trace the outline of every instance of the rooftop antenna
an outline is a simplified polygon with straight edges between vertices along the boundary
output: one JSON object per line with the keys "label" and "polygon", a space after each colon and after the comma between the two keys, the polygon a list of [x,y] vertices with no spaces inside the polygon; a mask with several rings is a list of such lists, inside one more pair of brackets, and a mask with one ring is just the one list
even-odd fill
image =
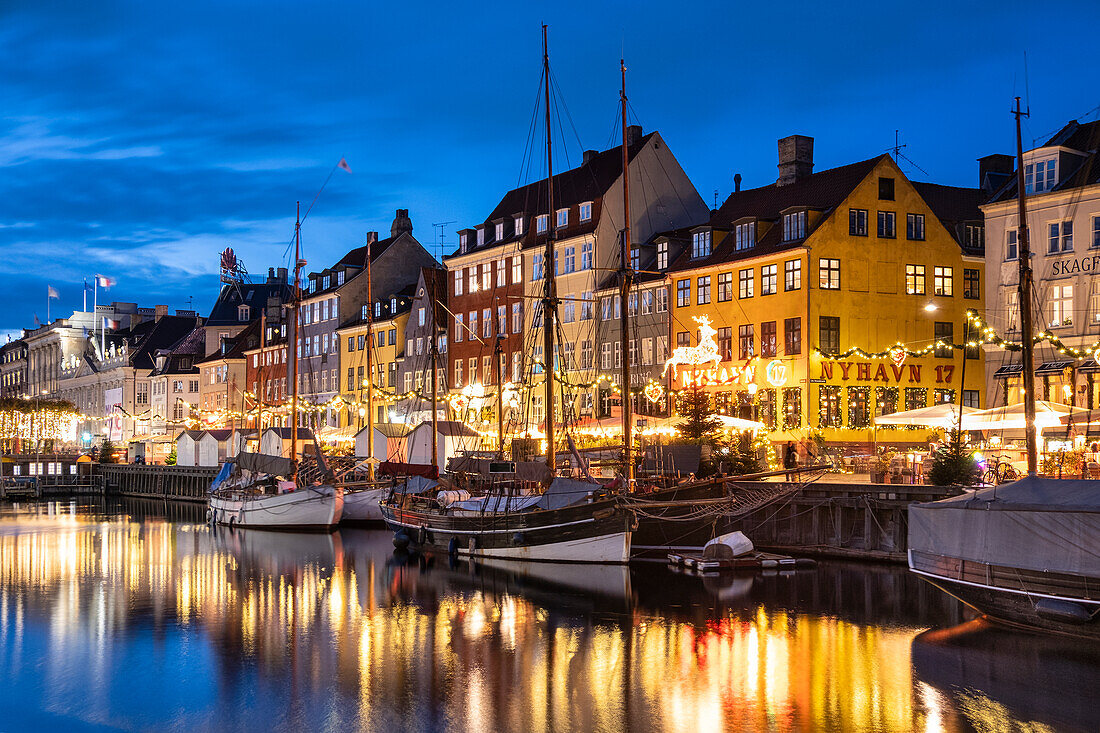
{"label": "rooftop antenna", "polygon": [[926,175],[930,175],[913,160],[901,152],[902,149],[907,147],[907,144],[900,144],[899,130],[895,129],[895,144],[890,149],[893,153],[894,158],[896,163],[900,159],[904,160],[916,169],[925,174]]}
{"label": "rooftop antenna", "polygon": [[713,209],[717,210],[718,208],[718,204],[719,190],[715,189],[713,194],[714,202]]}
{"label": "rooftop antenna", "polygon": [[436,245],[439,249],[439,257],[441,260],[444,255],[445,239],[445,227],[457,222],[454,220],[436,223],[433,223],[433,227],[438,229],[437,240]]}

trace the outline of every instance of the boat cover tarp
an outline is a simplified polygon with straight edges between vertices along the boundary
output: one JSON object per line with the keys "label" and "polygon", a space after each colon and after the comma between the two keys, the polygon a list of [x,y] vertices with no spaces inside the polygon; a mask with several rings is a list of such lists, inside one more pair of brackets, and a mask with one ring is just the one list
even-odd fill
{"label": "boat cover tarp", "polygon": [[493,494],[453,502],[449,505],[452,509],[468,511],[490,513],[523,511],[531,509],[537,506],[542,497],[538,494],[508,498],[499,494]]}
{"label": "boat cover tarp", "polygon": [[[550,468],[545,463],[532,461],[516,461],[514,474],[517,479],[541,483],[548,483],[552,475]],[[493,459],[461,456],[451,459],[450,470],[454,473],[464,472],[486,476],[490,476],[490,464],[499,462]]]}
{"label": "boat cover tarp", "polygon": [[219,488],[231,475],[233,470],[234,465],[232,461],[227,461],[221,465],[220,469],[210,487],[209,491],[213,492]]}
{"label": "boat cover tarp", "polygon": [[294,470],[293,461],[287,458],[258,453],[240,452],[234,460],[240,468],[256,473],[262,473],[281,476],[291,476]]}
{"label": "boat cover tarp", "polygon": [[559,509],[585,500],[590,492],[602,490],[602,485],[566,478],[558,477],[553,480],[547,490],[538,501],[536,505],[543,509]]}
{"label": "boat cover tarp", "polygon": [[410,475],[406,481],[402,491],[403,493],[418,494],[424,493],[435,489],[439,484],[437,480],[419,475]]}
{"label": "boat cover tarp", "polygon": [[1027,477],[1016,482],[934,502],[911,505],[909,509],[909,549],[943,556],[1024,569],[1100,577],[1100,480],[1064,480],[1036,477]]}

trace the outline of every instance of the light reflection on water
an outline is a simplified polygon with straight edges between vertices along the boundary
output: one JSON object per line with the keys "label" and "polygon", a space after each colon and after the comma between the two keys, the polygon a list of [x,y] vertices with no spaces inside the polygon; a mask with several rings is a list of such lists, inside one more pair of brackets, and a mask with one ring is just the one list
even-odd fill
{"label": "light reflection on water", "polygon": [[1087,700],[1100,678],[1100,656],[1092,650],[984,627],[918,635],[928,627],[949,627],[964,621],[959,605],[896,567],[825,563],[815,571],[706,580],[675,574],[660,565],[618,568],[508,564],[486,567],[397,560],[385,531],[342,531],[333,535],[298,535],[207,528],[198,509],[150,502],[102,508],[50,503],[0,510],[0,674],[7,694],[0,696],[0,729],[176,730],[646,730],[691,732],[719,730],[970,730],[1099,728],[1090,705],[1049,704],[1067,690]]}

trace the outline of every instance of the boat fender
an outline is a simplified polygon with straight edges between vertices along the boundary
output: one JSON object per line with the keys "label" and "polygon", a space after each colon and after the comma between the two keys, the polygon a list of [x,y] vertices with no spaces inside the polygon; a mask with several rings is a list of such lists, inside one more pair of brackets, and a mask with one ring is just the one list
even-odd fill
{"label": "boat fender", "polygon": [[422,525],[419,530],[418,537],[418,544],[423,545],[427,544],[428,538],[428,529],[426,525]]}
{"label": "boat fender", "polygon": [[519,546],[525,544],[526,540],[525,534],[522,532],[517,532],[512,536],[513,544]]}
{"label": "boat fender", "polygon": [[233,528],[235,521],[236,517],[232,516],[230,516],[228,523],[229,528]]}
{"label": "boat fender", "polygon": [[410,539],[408,535],[405,531],[397,531],[394,535],[392,540],[394,547],[400,550],[406,550],[410,543]]}
{"label": "boat fender", "polygon": [[213,509],[208,508],[206,515],[206,520],[208,524],[213,524],[215,520],[215,514]]}
{"label": "boat fender", "polygon": [[1044,598],[1035,603],[1035,612],[1041,617],[1051,621],[1074,624],[1088,623],[1092,617],[1082,605],[1073,602],[1054,599]]}
{"label": "boat fender", "polygon": [[448,552],[449,556],[453,557],[457,555],[458,551],[459,543],[457,537],[452,537],[448,544]]}

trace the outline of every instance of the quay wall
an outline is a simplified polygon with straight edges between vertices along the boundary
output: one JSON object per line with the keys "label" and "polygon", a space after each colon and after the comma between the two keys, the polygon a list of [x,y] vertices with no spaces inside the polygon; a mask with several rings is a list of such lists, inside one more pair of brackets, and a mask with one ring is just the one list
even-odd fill
{"label": "quay wall", "polygon": [[932,501],[959,494],[958,489],[921,485],[826,483],[814,482],[789,498],[759,510],[742,519],[739,527],[758,547],[796,554],[902,562],[907,561],[908,505],[914,502]]}

